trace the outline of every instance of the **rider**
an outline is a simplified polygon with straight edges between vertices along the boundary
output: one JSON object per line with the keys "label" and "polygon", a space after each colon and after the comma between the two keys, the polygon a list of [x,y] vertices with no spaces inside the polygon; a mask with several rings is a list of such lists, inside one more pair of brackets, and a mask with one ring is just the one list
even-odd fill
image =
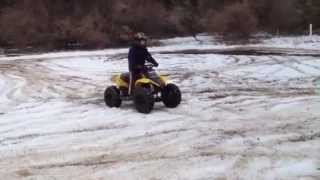
{"label": "rider", "polygon": [[145,65],[146,61],[150,62],[151,63],[157,68],[159,64],[156,61],[147,50],[147,38],[145,34],[140,32],[141,33],[137,33],[134,37],[134,42],[132,46],[129,51],[128,59],[129,63],[130,81],[129,90],[129,94],[130,96],[132,92],[134,87],[135,82],[139,77],[140,75],[145,73],[144,70]]}

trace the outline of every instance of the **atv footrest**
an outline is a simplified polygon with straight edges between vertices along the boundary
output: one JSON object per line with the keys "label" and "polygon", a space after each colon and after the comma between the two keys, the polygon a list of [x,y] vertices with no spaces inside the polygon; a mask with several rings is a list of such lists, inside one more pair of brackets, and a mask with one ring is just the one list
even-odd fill
{"label": "atv footrest", "polygon": [[125,96],[120,98],[122,99],[120,100],[126,101],[130,101],[134,99],[130,96]]}

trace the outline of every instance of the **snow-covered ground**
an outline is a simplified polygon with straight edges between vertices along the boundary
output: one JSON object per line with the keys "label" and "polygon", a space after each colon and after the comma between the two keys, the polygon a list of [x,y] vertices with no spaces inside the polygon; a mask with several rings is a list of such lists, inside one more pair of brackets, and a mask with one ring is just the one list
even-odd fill
{"label": "snow-covered ground", "polygon": [[[163,53],[163,52],[190,49],[230,48],[207,37],[199,37],[204,39],[201,45],[190,38],[177,38],[163,41],[164,46],[150,49],[161,64],[157,71],[166,74],[170,74],[173,81],[181,88],[183,95],[182,105],[175,109],[167,109],[160,103],[156,105],[154,111],[148,115],[137,113],[131,103],[126,101],[120,109],[110,109],[105,106],[103,100],[103,90],[111,83],[110,78],[114,75],[127,70],[126,49],[111,49],[87,52],[65,52],[13,57],[0,57],[0,179],[75,179],[79,180],[98,179],[148,179],[152,180],[183,179],[291,179],[320,179],[320,58],[313,56],[243,55]],[[305,50],[318,49],[320,38],[316,36],[312,41],[301,38],[272,38],[261,43],[260,47],[286,48],[293,52],[297,48]]]}

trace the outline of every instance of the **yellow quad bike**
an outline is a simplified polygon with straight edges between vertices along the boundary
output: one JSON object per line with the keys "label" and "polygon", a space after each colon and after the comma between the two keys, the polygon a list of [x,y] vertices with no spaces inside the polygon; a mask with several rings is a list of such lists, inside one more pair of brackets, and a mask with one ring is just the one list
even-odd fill
{"label": "yellow quad bike", "polygon": [[119,75],[112,78],[112,81],[116,83],[116,86],[111,86],[106,89],[104,93],[104,99],[107,106],[112,107],[120,107],[123,100],[133,100],[135,106],[138,112],[147,114],[151,112],[154,106],[154,102],[163,102],[166,107],[171,108],[175,108],[180,104],[181,100],[181,92],[178,87],[174,84],[170,83],[168,77],[163,75],[158,76],[153,67],[155,66],[149,64],[145,66],[145,70],[149,76],[142,75],[142,77],[135,82],[135,86],[132,97],[128,95],[130,77],[129,73],[124,73]]}

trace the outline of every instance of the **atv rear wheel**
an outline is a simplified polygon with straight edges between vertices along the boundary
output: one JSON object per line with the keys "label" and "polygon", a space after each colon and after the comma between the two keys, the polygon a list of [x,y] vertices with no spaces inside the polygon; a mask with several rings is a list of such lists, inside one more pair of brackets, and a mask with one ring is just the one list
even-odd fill
{"label": "atv rear wheel", "polygon": [[114,86],[111,86],[107,88],[104,93],[104,100],[106,105],[110,107],[120,107],[122,102],[121,98],[120,97],[120,92],[118,88]]}
{"label": "atv rear wheel", "polygon": [[134,91],[134,96],[133,98],[135,106],[138,112],[147,114],[151,112],[153,108],[155,100],[152,93],[150,89],[141,87],[136,87]]}
{"label": "atv rear wheel", "polygon": [[163,89],[161,93],[161,97],[163,102],[166,107],[173,108],[177,107],[180,104],[181,100],[181,93],[179,89],[176,85],[172,84],[167,84]]}

